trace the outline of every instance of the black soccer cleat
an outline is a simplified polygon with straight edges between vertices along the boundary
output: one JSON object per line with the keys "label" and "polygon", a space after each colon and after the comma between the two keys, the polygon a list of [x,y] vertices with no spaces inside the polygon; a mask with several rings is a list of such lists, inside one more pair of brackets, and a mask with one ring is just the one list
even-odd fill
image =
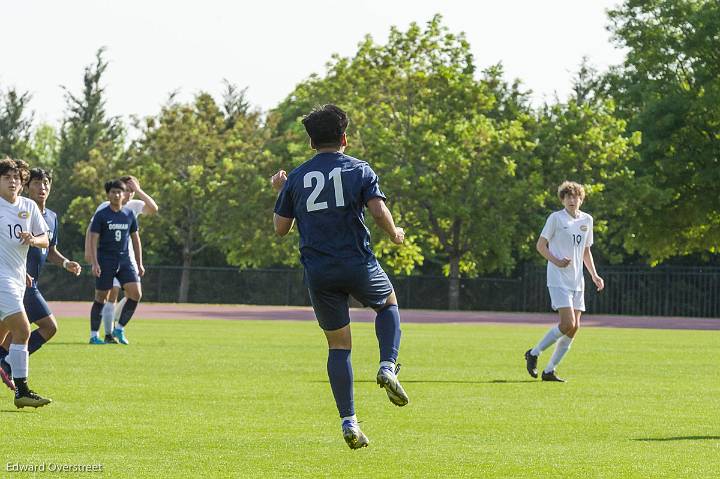
{"label": "black soccer cleat", "polygon": [[566,382],[565,380],[557,376],[554,370],[550,372],[549,373],[544,371],[543,370],[542,377],[542,381],[555,382],[562,382],[562,383]]}
{"label": "black soccer cleat", "polygon": [[527,370],[531,377],[536,378],[538,377],[537,365],[538,357],[531,354],[531,349],[525,352],[526,366]]}
{"label": "black soccer cleat", "polygon": [[104,338],[104,343],[107,344],[119,344],[118,340],[110,334],[106,334]]}
{"label": "black soccer cleat", "polygon": [[40,396],[31,390],[27,390],[24,392],[17,391],[14,399],[14,403],[17,408],[29,407],[33,407],[35,408],[44,406],[51,403],[53,401],[48,398],[44,398]]}

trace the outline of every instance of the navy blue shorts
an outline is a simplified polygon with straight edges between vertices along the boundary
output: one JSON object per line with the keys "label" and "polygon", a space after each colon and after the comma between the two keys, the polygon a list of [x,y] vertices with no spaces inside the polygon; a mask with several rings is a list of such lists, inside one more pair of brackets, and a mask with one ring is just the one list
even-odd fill
{"label": "navy blue shorts", "polygon": [[25,311],[30,323],[33,323],[39,320],[52,315],[48,305],[41,293],[37,287],[28,287],[25,291],[23,301]]}
{"label": "navy blue shorts", "polygon": [[305,267],[305,280],[316,317],[321,328],[328,331],[336,330],[346,326],[350,323],[349,308],[349,296],[352,296],[364,306],[375,308],[382,306],[393,291],[393,287],[387,275],[377,262],[372,262],[355,265],[342,263],[320,267]]}
{"label": "navy blue shorts", "polygon": [[121,285],[128,283],[140,281],[138,274],[134,266],[129,259],[125,258],[121,259],[113,258],[111,259],[103,259],[99,260],[101,275],[95,279],[96,289],[102,291],[110,290],[113,286],[113,279],[117,278]]}

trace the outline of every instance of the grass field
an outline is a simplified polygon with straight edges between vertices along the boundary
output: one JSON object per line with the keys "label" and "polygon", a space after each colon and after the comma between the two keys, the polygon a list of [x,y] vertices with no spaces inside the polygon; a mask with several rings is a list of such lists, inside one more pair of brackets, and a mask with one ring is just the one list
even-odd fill
{"label": "grass field", "polygon": [[355,399],[358,416],[372,445],[352,452],[343,441],[325,370],[326,353],[323,335],[313,322],[204,321],[135,320],[128,330],[131,346],[87,346],[87,320],[61,318],[58,336],[31,358],[31,387],[56,401],[46,408],[15,410],[8,389],[0,399],[3,462],[0,477],[33,477],[30,473],[7,472],[7,464],[103,464],[103,473],[65,473],[64,477],[158,478],[163,477],[466,477],[661,478],[716,477],[720,468],[720,332],[588,328],[582,331],[558,372],[570,380],[565,385],[532,381],[524,370],[523,352],[546,331],[538,327],[438,324],[404,324],[400,377],[412,401],[406,408],[393,407],[375,383],[377,347],[372,324],[354,324]]}

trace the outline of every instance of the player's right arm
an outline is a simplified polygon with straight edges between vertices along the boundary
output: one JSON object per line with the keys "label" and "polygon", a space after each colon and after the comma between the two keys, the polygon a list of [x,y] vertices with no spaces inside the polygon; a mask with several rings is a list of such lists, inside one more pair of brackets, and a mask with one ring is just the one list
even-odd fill
{"label": "player's right arm", "polygon": [[89,224],[85,234],[84,253],[84,258],[87,263],[92,264],[91,261],[91,257],[90,253],[91,249],[90,238],[91,233],[90,229],[90,225]]}
{"label": "player's right arm", "polygon": [[550,252],[548,239],[542,236],[540,236],[536,244],[536,248],[540,255],[548,261],[561,268],[563,268],[569,265],[571,260],[568,258],[564,258],[560,259],[556,257]]}
{"label": "player's right arm", "polygon": [[561,259],[554,256],[549,248],[549,241],[554,237],[556,228],[556,214],[551,214],[548,218],[545,224],[536,244],[536,249],[543,258],[560,268],[564,268],[570,264],[570,259],[566,257]]}
{"label": "player's right arm", "polygon": [[101,271],[100,266],[97,259],[97,248],[100,234],[95,232],[90,232],[89,240],[90,246],[90,256],[89,261],[92,266],[92,271],[94,276],[100,277]]}
{"label": "player's right arm", "polygon": [[89,247],[85,254],[89,254],[89,263],[91,264],[93,275],[100,278],[101,270],[97,257],[98,245],[102,228],[102,221],[99,214],[95,214],[89,228]]}
{"label": "player's right arm", "polygon": [[403,228],[396,227],[391,213],[387,207],[384,200],[379,197],[371,198],[367,203],[367,207],[374,219],[377,225],[387,233],[393,243],[398,244],[402,244],[405,236]]}

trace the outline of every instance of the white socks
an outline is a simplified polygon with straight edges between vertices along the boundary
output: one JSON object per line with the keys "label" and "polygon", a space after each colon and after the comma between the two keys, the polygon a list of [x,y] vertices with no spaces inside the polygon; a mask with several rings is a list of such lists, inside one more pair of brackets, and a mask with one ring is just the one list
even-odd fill
{"label": "white socks", "polygon": [[28,360],[29,356],[28,351],[28,346],[25,344],[11,344],[9,348],[9,353],[6,360],[11,367],[13,378],[27,378],[29,370]]}
{"label": "white socks", "polygon": [[356,415],[351,415],[353,416],[343,417],[341,419],[341,425],[344,424],[345,421],[349,421],[354,424],[357,424],[357,420]]}
{"label": "white socks", "polygon": [[560,330],[558,326],[553,326],[542,339],[530,352],[534,356],[538,357],[541,353],[543,351],[556,342],[563,334]]}
{"label": "white socks", "polygon": [[393,372],[395,371],[395,363],[394,363],[391,361],[381,361],[380,364],[380,368],[386,368]]}
{"label": "white socks", "polygon": [[124,296],[117,304],[114,309],[114,319],[116,323],[119,322],[121,316],[122,310],[128,298]]}
{"label": "white socks", "polygon": [[112,334],[113,325],[114,307],[114,303],[106,302],[103,307],[101,315],[102,315],[102,321],[106,336]]}
{"label": "white socks", "polygon": [[555,350],[551,357],[551,358],[544,371],[545,373],[549,373],[555,370],[555,369],[563,358],[564,356],[570,348],[573,341],[573,338],[563,335],[557,342]]}
{"label": "white socks", "polygon": [[99,331],[91,331],[91,338],[99,338]]}

